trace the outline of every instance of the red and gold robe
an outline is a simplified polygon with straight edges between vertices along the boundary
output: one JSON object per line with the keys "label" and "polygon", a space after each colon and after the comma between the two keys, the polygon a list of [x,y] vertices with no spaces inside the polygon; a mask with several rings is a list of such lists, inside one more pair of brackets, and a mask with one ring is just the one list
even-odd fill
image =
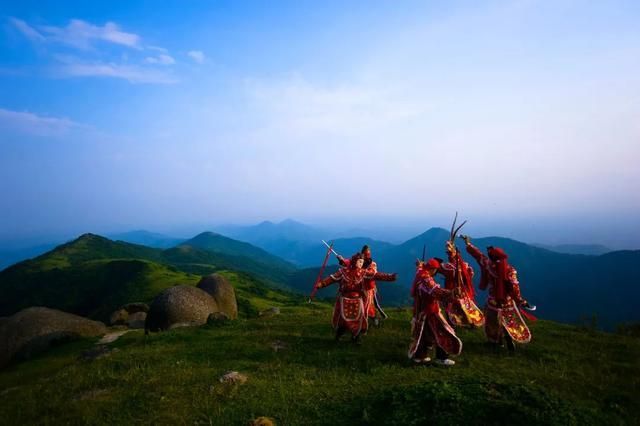
{"label": "red and gold robe", "polygon": [[395,281],[395,275],[378,272],[369,268],[368,269],[352,267],[342,267],[336,272],[318,283],[318,288],[322,288],[337,282],[339,282],[339,288],[334,309],[332,324],[334,329],[345,328],[349,330],[354,337],[364,332],[368,329],[368,317],[370,298],[368,295],[367,282],[372,280],[387,281]]}
{"label": "red and gold robe", "polygon": [[448,301],[453,297],[451,291],[441,288],[427,271],[419,268],[415,277],[411,292],[414,299],[414,316],[412,322],[412,341],[408,353],[409,359],[424,359],[435,344],[451,355],[457,355],[461,353],[462,343],[444,317],[440,308],[439,301]]}
{"label": "red and gold robe", "polygon": [[[367,313],[368,318],[376,318],[376,311],[375,300],[377,292],[377,288],[376,283],[374,279],[366,279],[364,285],[366,291],[367,305],[368,306]],[[377,273],[377,266],[376,262],[369,258],[370,263],[366,266],[367,261],[365,258],[365,266],[362,267],[367,270],[371,273]],[[349,267],[351,260],[340,257],[339,261],[342,266]]]}
{"label": "red and gold robe", "polygon": [[458,287],[456,269],[457,264],[460,270],[460,277],[461,285],[459,289],[460,297],[457,297],[446,303],[445,310],[450,323],[455,327],[481,327],[484,323],[484,316],[481,310],[477,306],[474,299],[475,293],[472,280],[473,276],[473,269],[468,263],[463,261],[459,253],[449,255],[449,262],[442,263],[438,271],[445,279],[445,288],[452,291]]}
{"label": "red and gold robe", "polygon": [[520,288],[516,270],[510,266],[504,272],[504,276],[500,276],[498,262],[492,260],[471,244],[467,244],[467,251],[474,257],[481,267],[482,274],[479,289],[484,290],[489,288],[489,295],[485,311],[485,333],[489,341],[501,344],[505,331],[515,343],[528,343],[531,339],[531,333],[521,314],[520,307],[524,302],[520,292]]}

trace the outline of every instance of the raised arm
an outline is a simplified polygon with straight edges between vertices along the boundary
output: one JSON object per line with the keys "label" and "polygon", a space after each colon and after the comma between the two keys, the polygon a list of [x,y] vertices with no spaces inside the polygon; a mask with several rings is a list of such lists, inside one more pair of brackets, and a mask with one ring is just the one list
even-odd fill
{"label": "raised arm", "polygon": [[343,274],[342,275],[342,270],[339,270],[335,273],[330,275],[316,284],[316,288],[323,288],[328,286],[334,283],[341,281]]}
{"label": "raised arm", "polygon": [[466,247],[466,251],[482,266],[489,261],[488,257],[485,255],[476,247],[470,242],[470,238],[467,236],[463,236],[465,243]]}
{"label": "raised arm", "polygon": [[364,278],[371,279],[372,279],[376,281],[382,281],[391,282],[396,281],[397,277],[397,273],[391,273],[376,272],[372,273],[367,273]]}

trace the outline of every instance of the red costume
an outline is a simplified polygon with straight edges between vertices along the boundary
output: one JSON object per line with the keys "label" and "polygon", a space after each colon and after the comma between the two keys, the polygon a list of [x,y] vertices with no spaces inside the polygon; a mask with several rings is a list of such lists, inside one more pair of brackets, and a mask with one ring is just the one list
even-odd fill
{"label": "red costume", "polygon": [[475,293],[472,279],[474,274],[472,267],[466,262],[464,262],[457,248],[448,242],[447,246],[448,262],[442,263],[438,271],[445,279],[445,288],[452,291],[458,289],[457,296],[446,304],[445,310],[450,323],[455,327],[463,326],[472,327],[481,327],[484,323],[484,316],[481,310],[477,306],[474,300]]}
{"label": "red costume", "polygon": [[332,325],[336,331],[337,338],[346,330],[350,331],[354,339],[368,329],[368,323],[369,301],[367,283],[373,280],[388,281],[395,281],[396,274],[381,273],[370,268],[366,269],[358,265],[358,260],[363,260],[362,254],[356,254],[349,260],[348,266],[342,267],[336,272],[318,283],[317,288],[323,288],[336,282],[340,283],[333,315]]}
{"label": "red costume", "polygon": [[508,257],[502,249],[495,247],[488,247],[488,257],[468,241],[466,245],[468,253],[472,255],[480,265],[482,273],[479,288],[484,291],[489,286],[489,296],[485,310],[485,332],[488,340],[494,343],[501,343],[504,337],[510,350],[514,349],[513,343],[528,343],[531,338],[531,333],[523,319],[519,307],[529,305],[521,296],[519,282],[517,278],[517,272],[507,261]]}
{"label": "red costume", "polygon": [[[377,303],[377,287],[374,279],[366,279],[364,286],[366,291],[367,307],[368,305],[367,314],[368,318],[373,319],[376,317],[376,309],[379,309],[384,318],[386,318],[386,314],[382,310]],[[372,260],[370,248],[366,245],[362,248],[361,252],[364,257],[364,261],[363,268],[374,274],[377,272],[377,265],[375,261]],[[346,259],[340,256],[339,255],[338,260],[341,266],[349,267],[350,263],[350,259]]]}
{"label": "red costume", "polygon": [[430,259],[427,263],[419,262],[410,295],[414,298],[414,305],[412,325],[412,341],[408,353],[409,358],[417,360],[426,359],[430,349],[436,344],[439,352],[444,352],[437,358],[446,358],[447,354],[458,355],[462,349],[462,343],[444,317],[440,308],[439,301],[450,301],[453,297],[452,291],[440,287],[435,281],[432,274],[440,267],[440,262],[436,259]]}

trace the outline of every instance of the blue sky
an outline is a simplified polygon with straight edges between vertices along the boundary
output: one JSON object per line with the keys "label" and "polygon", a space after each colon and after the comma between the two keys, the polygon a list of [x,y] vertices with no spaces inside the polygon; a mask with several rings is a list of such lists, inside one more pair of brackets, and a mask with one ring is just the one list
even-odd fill
{"label": "blue sky", "polygon": [[0,239],[146,228],[166,231],[230,222],[243,223],[292,217],[309,223],[383,226],[411,224],[416,229],[447,224],[453,211],[459,210],[476,224],[476,233],[507,235],[537,242],[598,242],[620,247],[639,247],[640,167],[640,3],[632,1],[350,2],[27,2],[1,2],[0,15],[0,192],[7,207],[0,214]]}

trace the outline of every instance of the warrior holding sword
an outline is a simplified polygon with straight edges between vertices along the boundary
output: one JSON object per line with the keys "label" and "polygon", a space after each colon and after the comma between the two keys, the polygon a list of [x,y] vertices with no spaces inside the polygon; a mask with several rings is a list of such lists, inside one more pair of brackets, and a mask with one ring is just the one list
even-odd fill
{"label": "warrior holding sword", "polygon": [[531,333],[522,316],[534,322],[535,317],[524,310],[534,311],[536,307],[528,303],[521,295],[519,282],[516,269],[509,264],[507,255],[503,249],[491,246],[487,248],[487,255],[483,254],[480,250],[471,243],[470,237],[464,235],[460,237],[465,241],[467,252],[475,258],[481,268],[481,281],[479,286],[481,290],[489,289],[489,295],[485,311],[485,333],[489,342],[500,345],[505,341],[509,351],[514,352],[516,343],[528,343],[531,339]]}
{"label": "warrior holding sword", "polygon": [[364,269],[365,257],[362,253],[357,253],[349,259],[343,261],[343,266],[335,273],[324,279],[320,279],[329,253],[332,252],[338,256],[333,250],[332,246],[328,246],[327,255],[319,276],[314,286],[312,297],[318,289],[326,287],[334,283],[339,283],[339,287],[333,314],[332,324],[335,331],[335,337],[337,341],[347,330],[351,332],[353,343],[360,343],[360,336],[367,332],[371,300],[369,296],[369,281],[396,281],[396,274],[381,273],[370,267]]}
{"label": "warrior holding sword", "polygon": [[461,253],[455,244],[455,239],[457,234],[467,221],[465,221],[456,228],[457,213],[451,228],[450,237],[445,244],[448,261],[440,264],[438,271],[445,279],[445,288],[449,290],[457,290],[458,297],[455,297],[446,303],[445,309],[448,321],[453,327],[481,327],[484,323],[484,316],[481,310],[477,306],[474,300],[475,292],[472,278],[474,274],[472,267],[462,259]]}
{"label": "warrior holding sword", "polygon": [[[365,286],[367,290],[368,308],[367,316],[377,327],[380,323],[380,320],[377,315],[378,312],[383,320],[388,317],[380,305],[378,298],[375,280],[371,279],[366,281]],[[363,268],[375,273],[377,270],[377,263],[372,259],[371,250],[368,245],[364,245],[360,253],[364,256],[364,261]],[[349,266],[350,260],[334,252],[341,266]]]}

